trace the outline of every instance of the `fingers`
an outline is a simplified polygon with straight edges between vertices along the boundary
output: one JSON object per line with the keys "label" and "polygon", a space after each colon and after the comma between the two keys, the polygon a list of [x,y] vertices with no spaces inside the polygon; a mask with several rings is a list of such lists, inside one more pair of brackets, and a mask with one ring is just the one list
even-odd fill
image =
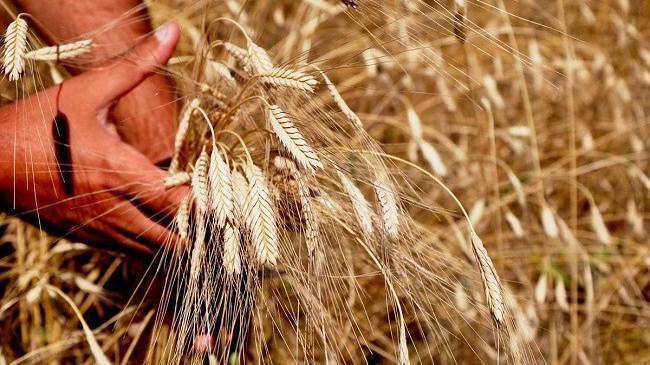
{"label": "fingers", "polygon": [[154,249],[162,246],[173,247],[179,242],[179,238],[171,231],[157,222],[155,218],[146,216],[133,204],[127,203],[108,218],[118,232],[128,239],[143,244],[152,249]]}
{"label": "fingers", "polygon": [[145,79],[155,71],[157,67],[166,64],[178,41],[180,33],[178,26],[173,23],[167,23],[155,31],[155,32],[123,57],[114,63],[99,70],[85,73],[73,79],[75,83],[78,83],[91,93],[100,107],[112,104],[135,88]]}

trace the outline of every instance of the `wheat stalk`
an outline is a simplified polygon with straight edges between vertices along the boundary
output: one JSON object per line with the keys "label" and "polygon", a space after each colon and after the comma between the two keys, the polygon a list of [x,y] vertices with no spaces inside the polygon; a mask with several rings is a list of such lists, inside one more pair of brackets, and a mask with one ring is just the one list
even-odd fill
{"label": "wheat stalk", "polygon": [[343,189],[347,194],[350,199],[359,225],[366,236],[372,236],[374,228],[373,230],[372,212],[369,204],[360,190],[345,174],[337,170],[338,176],[342,185]]}
{"label": "wheat stalk", "polygon": [[383,225],[382,225],[384,232],[389,238],[394,240],[399,238],[399,211],[396,194],[388,177],[382,171],[378,176],[375,182],[375,190],[381,211]]}
{"label": "wheat stalk", "polygon": [[205,149],[200,155],[195,164],[192,176],[192,189],[197,208],[200,214],[205,214],[208,210],[210,202],[210,190],[208,175],[209,157]]}
{"label": "wheat stalk", "polygon": [[61,45],[45,47],[30,51],[25,54],[25,58],[28,59],[40,61],[51,61],[62,60],[76,57],[81,55],[90,51],[92,47],[92,40],[81,40],[75,42]]}
{"label": "wheat stalk", "polygon": [[285,112],[276,105],[270,105],[268,115],[272,129],[284,147],[301,166],[313,172],[318,169],[324,168],[317,155],[307,142],[301,132],[296,128],[291,120]]}
{"label": "wheat stalk", "polygon": [[24,57],[28,46],[27,41],[28,23],[20,17],[18,17],[7,27],[4,39],[4,48],[3,63],[5,75],[8,75],[10,81],[15,81],[19,79],[25,65],[25,61]]}
{"label": "wheat stalk", "polygon": [[241,237],[240,232],[229,223],[226,223],[223,236],[223,265],[226,272],[230,275],[237,275],[241,273],[241,266],[240,249]]}
{"label": "wheat stalk", "polygon": [[318,83],[316,79],[313,76],[286,68],[274,68],[270,73],[261,75],[259,78],[262,83],[278,87],[284,87],[312,93],[314,92],[314,88]]}
{"label": "wheat stalk", "polygon": [[342,97],[338,91],[336,87],[327,76],[324,72],[318,69],[322,77],[331,96],[343,114],[359,129],[363,129],[363,125],[360,119],[352,109],[348,105]]}
{"label": "wheat stalk", "polygon": [[233,195],[230,169],[216,147],[211,152],[208,176],[209,175],[211,199],[211,207],[215,214],[219,227],[223,227],[227,219],[234,220],[233,207]]}
{"label": "wheat stalk", "polygon": [[484,286],[487,305],[498,327],[504,323],[505,315],[505,308],[501,283],[495,268],[482,242],[477,234],[472,229],[470,235],[474,254],[479,264],[479,268]]}
{"label": "wheat stalk", "polygon": [[248,194],[245,204],[245,219],[246,225],[251,234],[251,239],[258,264],[270,264],[275,265],[279,257],[279,252],[276,220],[269,192],[261,169],[252,163],[248,163],[246,167],[246,173],[248,181]]}

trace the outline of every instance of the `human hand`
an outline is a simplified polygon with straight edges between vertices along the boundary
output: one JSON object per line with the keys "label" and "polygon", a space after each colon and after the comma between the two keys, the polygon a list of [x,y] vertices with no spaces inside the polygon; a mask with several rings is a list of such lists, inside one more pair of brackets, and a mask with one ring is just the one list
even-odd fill
{"label": "human hand", "polygon": [[117,249],[150,253],[163,243],[172,243],[177,239],[164,225],[174,213],[182,193],[181,189],[165,191],[162,182],[167,173],[153,165],[147,157],[122,140],[112,131],[108,118],[111,109],[121,98],[143,82],[158,66],[167,62],[178,40],[179,32],[177,25],[167,23],[120,61],[96,70],[83,73],[63,83],[0,109],[0,127],[5,133],[0,134],[0,201],[5,211],[15,207],[16,211],[47,229],[81,240]]}
{"label": "human hand", "polygon": [[[83,68],[95,67],[124,52],[148,36],[151,30],[146,8],[142,7],[142,0],[59,0],[54,8],[49,1],[38,0],[15,0],[21,10],[30,14],[38,21],[36,26],[42,26],[42,36],[55,36],[48,40],[54,44],[61,40],[72,39],[91,34],[95,47],[84,58],[87,62],[80,68],[70,67],[69,71],[75,74],[82,72]],[[150,77],[119,100],[109,115],[109,120],[115,127],[123,141],[133,146],[156,164],[171,158],[173,151],[173,140],[177,110],[174,98],[173,83],[166,75],[157,74]],[[109,29],[105,28],[107,24],[112,24]]]}

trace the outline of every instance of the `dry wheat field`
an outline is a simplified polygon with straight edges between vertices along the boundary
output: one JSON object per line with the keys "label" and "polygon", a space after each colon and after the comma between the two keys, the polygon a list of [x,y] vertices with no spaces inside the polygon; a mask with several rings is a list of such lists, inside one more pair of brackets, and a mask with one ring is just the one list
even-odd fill
{"label": "dry wheat field", "polygon": [[[158,72],[173,78],[179,110],[174,155],[163,183],[167,189],[188,188],[170,226],[180,238],[173,249],[161,248],[153,258],[135,258],[49,235],[5,209],[0,215],[0,364],[595,364],[650,364],[650,65],[650,0],[149,0],[143,2],[154,26],[173,20],[181,29],[181,41],[168,64]],[[84,64],[86,52],[97,46],[91,34],[49,45],[34,27],[29,14],[18,14],[10,1],[3,0],[2,104],[67,80],[66,66]],[[119,19],[96,32],[112,32]]]}

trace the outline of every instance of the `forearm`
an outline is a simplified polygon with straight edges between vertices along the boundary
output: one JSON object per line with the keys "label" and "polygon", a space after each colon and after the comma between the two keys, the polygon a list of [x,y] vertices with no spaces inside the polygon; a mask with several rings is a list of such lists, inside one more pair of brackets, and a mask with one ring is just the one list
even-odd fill
{"label": "forearm", "polygon": [[[63,0],[55,1],[33,0],[17,0],[16,2],[21,11],[31,14],[45,30],[43,35],[47,37],[51,34],[55,39],[49,39],[52,43],[82,36],[91,35],[95,45],[92,55],[92,63],[100,63],[113,56],[121,54],[129,48],[144,35],[151,31],[151,26],[144,8],[137,9],[142,2],[138,0]],[[110,28],[103,28],[110,24]]]}

